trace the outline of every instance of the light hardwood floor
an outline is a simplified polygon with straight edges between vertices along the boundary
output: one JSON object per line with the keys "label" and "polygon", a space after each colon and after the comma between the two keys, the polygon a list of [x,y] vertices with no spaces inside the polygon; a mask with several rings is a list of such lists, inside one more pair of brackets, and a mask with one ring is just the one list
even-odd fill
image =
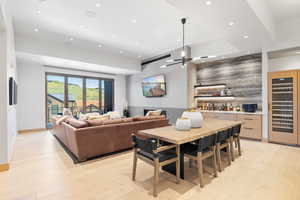
{"label": "light hardwood floor", "polygon": [[[0,173],[0,200],[31,200],[35,199],[42,200],[97,200],[101,199],[110,200],[118,199],[143,200],[152,199],[152,187],[153,167],[138,160],[136,182],[131,181],[132,163],[133,154],[131,151],[84,163],[75,165],[49,132],[18,135],[10,171]],[[207,162],[205,177],[205,187],[200,190],[196,168],[189,169],[187,162],[186,169],[187,180],[182,181],[178,186],[175,182],[175,178],[164,172],[160,172],[160,180],[158,188],[158,199],[166,199],[175,200],[179,199],[186,200],[200,199],[209,200],[300,200],[300,148],[242,140],[243,155],[237,159],[220,174],[218,179],[209,174],[212,170]],[[224,165],[226,160],[225,156]]]}

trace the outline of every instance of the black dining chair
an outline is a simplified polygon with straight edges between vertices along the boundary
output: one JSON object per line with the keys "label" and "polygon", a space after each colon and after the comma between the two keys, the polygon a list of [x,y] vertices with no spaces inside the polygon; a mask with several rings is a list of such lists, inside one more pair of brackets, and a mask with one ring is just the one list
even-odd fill
{"label": "black dining chair", "polygon": [[235,157],[234,156],[234,152],[233,143],[235,143],[235,147],[238,148],[238,153],[240,157],[241,155],[241,149],[240,138],[241,124],[237,125],[232,128],[232,131],[230,139],[230,145],[232,161],[234,161]]}
{"label": "black dining chair", "polygon": [[218,164],[219,172],[223,171],[222,170],[221,161],[221,150],[226,149],[226,150],[228,161],[229,166],[231,164],[231,160],[230,139],[232,132],[232,128],[229,129],[223,130],[217,133],[217,142],[216,149]]}
{"label": "black dining chair", "polygon": [[189,143],[185,144],[183,148],[184,156],[190,158],[188,159],[193,160],[197,162],[197,166],[198,170],[200,185],[201,188],[204,187],[203,172],[203,160],[207,159],[208,158],[212,158],[213,162],[214,172],[214,176],[217,177],[217,173],[216,152],[216,144],[217,134],[212,134],[214,135],[206,136],[193,143]]}
{"label": "black dining chair", "polygon": [[152,138],[143,139],[135,135],[132,135],[133,144],[134,146],[133,169],[132,180],[135,181],[137,164],[137,159],[140,159],[153,166],[154,166],[153,192],[153,196],[157,197],[157,186],[159,179],[159,171],[160,167],[167,165],[171,163],[176,162],[176,182],[179,183],[180,181],[179,175],[180,176],[179,150],[177,147],[177,145],[173,145],[159,146],[157,140]]}

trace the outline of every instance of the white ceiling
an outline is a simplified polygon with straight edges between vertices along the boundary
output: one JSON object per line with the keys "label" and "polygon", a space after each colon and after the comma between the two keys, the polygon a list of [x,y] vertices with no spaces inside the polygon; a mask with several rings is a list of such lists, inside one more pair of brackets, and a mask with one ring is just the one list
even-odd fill
{"label": "white ceiling", "polygon": [[[180,17],[187,17],[188,21],[186,33],[186,43],[192,47],[192,56],[201,56],[214,54],[219,56],[259,50],[265,45],[273,41],[271,26],[267,24],[270,20],[262,19],[268,15],[253,7],[253,3],[259,6],[262,1],[266,6],[265,11],[270,9],[272,17],[276,23],[289,19],[300,17],[300,0],[211,0],[211,5],[206,4],[207,0],[89,0],[9,0],[13,16],[16,35],[28,36],[49,42],[53,41],[65,44],[71,44],[95,51],[99,50],[98,44],[102,44],[101,51],[111,52],[117,55],[127,56],[139,60],[151,57],[181,47],[182,28],[180,22]],[[234,22],[233,27],[228,24]],[[38,32],[33,31],[38,28]]]}
{"label": "white ceiling", "polygon": [[298,0],[265,0],[271,11],[273,15],[275,21],[279,23],[288,20],[300,17],[300,1]]}

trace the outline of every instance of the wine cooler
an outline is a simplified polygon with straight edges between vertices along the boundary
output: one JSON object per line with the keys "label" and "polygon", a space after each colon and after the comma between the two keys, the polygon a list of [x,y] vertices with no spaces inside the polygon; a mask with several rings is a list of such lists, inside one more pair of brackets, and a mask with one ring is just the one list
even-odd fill
{"label": "wine cooler", "polygon": [[284,71],[280,72],[273,72],[269,73],[269,141],[274,142],[289,144],[298,144],[299,140],[298,139],[298,106],[298,87],[299,89],[298,82],[300,82],[297,77],[300,77],[300,72],[296,71]]}

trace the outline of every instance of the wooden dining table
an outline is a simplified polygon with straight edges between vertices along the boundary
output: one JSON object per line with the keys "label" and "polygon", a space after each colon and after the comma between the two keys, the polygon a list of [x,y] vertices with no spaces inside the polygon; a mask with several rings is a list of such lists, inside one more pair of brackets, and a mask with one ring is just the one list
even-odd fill
{"label": "wooden dining table", "polygon": [[[205,119],[201,128],[193,128],[188,131],[180,131],[176,130],[176,127],[172,125],[158,128],[143,130],[138,132],[138,134],[157,139],[160,141],[165,141],[177,145],[178,151],[180,152],[179,156],[180,162],[180,177],[184,180],[184,156],[182,151],[180,151],[180,146],[186,143],[192,142],[201,138],[207,136],[214,134],[220,131],[228,129],[235,126],[244,123],[241,121],[222,120],[216,119]],[[164,166],[163,169],[164,170],[175,175],[176,173],[176,167],[175,163],[171,163],[171,164]]]}

